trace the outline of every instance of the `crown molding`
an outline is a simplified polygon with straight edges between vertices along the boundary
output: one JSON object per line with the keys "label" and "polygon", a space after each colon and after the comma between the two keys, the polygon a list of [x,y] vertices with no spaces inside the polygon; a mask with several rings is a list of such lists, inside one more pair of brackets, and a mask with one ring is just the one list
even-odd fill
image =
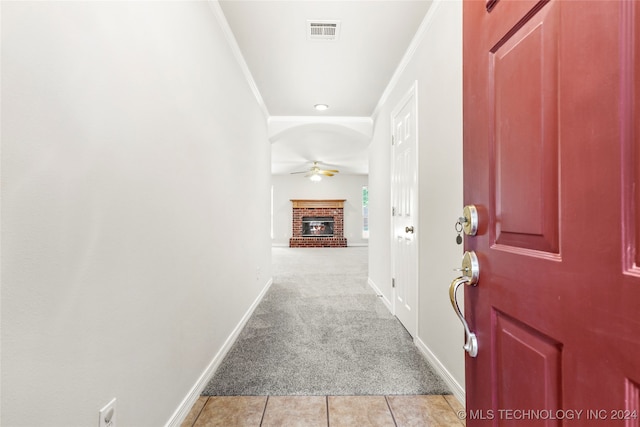
{"label": "crown molding", "polygon": [[428,29],[431,27],[435,14],[441,3],[448,0],[433,0],[433,3],[427,12],[411,42],[380,98],[371,117],[376,117],[381,109],[385,104],[398,83],[401,76],[413,58],[419,46],[422,42]]}
{"label": "crown molding", "polygon": [[270,115],[258,88],[243,56],[231,29],[222,10],[218,0],[208,0],[209,5],[220,26],[226,40],[237,62],[240,67],[245,78],[265,118],[268,119]]}

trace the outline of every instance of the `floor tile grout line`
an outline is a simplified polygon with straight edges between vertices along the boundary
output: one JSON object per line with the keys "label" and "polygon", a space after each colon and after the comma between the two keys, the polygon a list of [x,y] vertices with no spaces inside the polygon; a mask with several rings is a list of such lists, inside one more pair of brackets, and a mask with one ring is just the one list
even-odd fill
{"label": "floor tile grout line", "polygon": [[[444,395],[441,395],[442,397],[450,408],[451,408],[451,410],[455,415],[458,419],[458,423],[463,426],[467,424],[463,422],[458,415],[458,412]],[[463,405],[463,409],[465,410],[466,413],[466,405]]]}
{"label": "floor tile grout line", "polygon": [[263,410],[262,416],[259,425],[259,427],[261,427],[263,423],[266,412],[266,410],[269,400],[269,395],[266,396],[265,404]]}
{"label": "floor tile grout line", "polygon": [[391,416],[394,423],[395,427],[397,427],[397,422],[396,422],[394,414],[387,396],[385,395],[384,397]]}
{"label": "floor tile grout line", "polygon": [[329,397],[327,394],[325,397],[326,409],[327,423],[327,427],[330,427],[329,409]]}
{"label": "floor tile grout line", "polygon": [[[210,404],[213,396],[206,396],[207,398],[194,420],[189,427],[193,427],[197,425],[208,404]],[[398,427],[398,422],[395,417],[391,403],[389,399],[390,395],[381,395],[385,400],[388,409],[395,427]],[[327,421],[326,422],[327,427],[331,427],[330,416],[330,397],[336,397],[331,395],[324,395],[325,399]],[[266,416],[266,410],[271,396],[266,394],[266,397],[260,422],[257,427],[262,427]],[[442,399],[444,399],[451,411],[456,415],[456,410],[451,403],[447,400],[445,395],[437,395]],[[458,418],[458,425],[463,426],[466,424]],[[202,421],[206,423],[206,420],[203,416]],[[243,398],[248,396],[239,396]]]}
{"label": "floor tile grout line", "polygon": [[209,402],[209,400],[212,398],[208,396],[204,403],[193,423],[192,427],[195,426],[196,422],[202,414],[203,413],[205,408]]}
{"label": "floor tile grout line", "polygon": [[194,427],[196,424],[199,418],[203,412],[211,397],[212,396],[207,396],[207,398],[202,406],[198,412],[197,416],[194,419],[190,427]]}

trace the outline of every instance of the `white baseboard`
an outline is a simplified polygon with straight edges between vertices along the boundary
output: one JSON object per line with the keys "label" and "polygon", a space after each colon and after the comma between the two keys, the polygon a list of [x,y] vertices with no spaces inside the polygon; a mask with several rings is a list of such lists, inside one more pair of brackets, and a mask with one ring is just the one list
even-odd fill
{"label": "white baseboard", "polygon": [[421,339],[416,337],[413,341],[417,347],[449,387],[456,398],[464,407],[465,405],[465,390],[455,379],[440,361],[431,351]]}
{"label": "white baseboard", "polygon": [[179,427],[186,417],[224,358],[235,342],[238,336],[258,305],[274,281],[271,277],[258,296],[249,308],[238,324],[234,329],[218,352],[213,358],[184,399],[165,425],[165,427]]}
{"label": "white baseboard", "polygon": [[393,314],[393,311],[391,303],[386,297],[380,290],[374,282],[374,281],[369,278],[368,279],[368,283],[369,285],[375,292],[380,298],[390,312]]}

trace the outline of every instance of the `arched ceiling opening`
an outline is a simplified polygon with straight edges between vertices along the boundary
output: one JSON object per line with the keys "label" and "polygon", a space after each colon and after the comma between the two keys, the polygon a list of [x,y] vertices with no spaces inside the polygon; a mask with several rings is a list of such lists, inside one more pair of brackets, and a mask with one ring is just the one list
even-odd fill
{"label": "arched ceiling opening", "polygon": [[361,119],[338,123],[320,123],[316,122],[306,123],[298,121],[286,125],[282,122],[270,122],[270,129],[272,148],[272,174],[287,174],[307,169],[315,160],[325,166],[339,170],[343,174],[368,174],[368,156],[367,152],[371,137],[372,124],[370,119]]}

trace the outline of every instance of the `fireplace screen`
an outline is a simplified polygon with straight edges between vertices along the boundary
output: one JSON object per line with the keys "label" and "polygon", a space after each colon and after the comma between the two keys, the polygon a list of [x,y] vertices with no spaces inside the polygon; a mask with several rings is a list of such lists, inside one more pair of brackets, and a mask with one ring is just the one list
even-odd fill
{"label": "fireplace screen", "polygon": [[302,235],[306,237],[319,236],[332,237],[334,233],[333,230],[334,225],[334,221],[333,217],[302,217]]}

